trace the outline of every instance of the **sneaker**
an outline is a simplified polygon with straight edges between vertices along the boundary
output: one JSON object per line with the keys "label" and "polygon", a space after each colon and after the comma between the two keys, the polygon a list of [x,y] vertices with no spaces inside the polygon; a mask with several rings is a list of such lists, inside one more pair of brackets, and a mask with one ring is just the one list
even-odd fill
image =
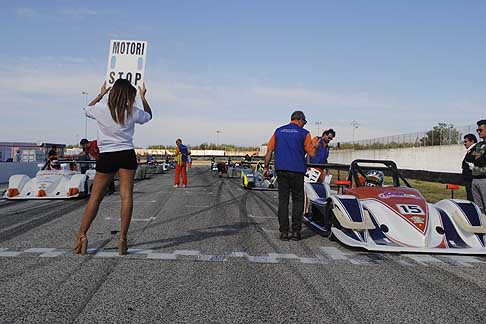
{"label": "sneaker", "polygon": [[280,236],[279,239],[283,241],[288,241],[289,239],[288,233],[284,232],[282,232],[281,234],[280,232]]}
{"label": "sneaker", "polygon": [[291,236],[290,239],[291,240],[296,241],[300,241],[302,239],[301,234],[301,232],[299,231],[294,231]]}
{"label": "sneaker", "polygon": [[178,185],[174,185],[174,188],[178,188]]}

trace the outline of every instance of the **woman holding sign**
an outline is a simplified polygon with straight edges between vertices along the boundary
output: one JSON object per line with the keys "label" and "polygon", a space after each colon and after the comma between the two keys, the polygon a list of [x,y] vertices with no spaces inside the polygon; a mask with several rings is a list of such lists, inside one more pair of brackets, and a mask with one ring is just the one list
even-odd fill
{"label": "woman holding sign", "polygon": [[[85,109],[86,116],[96,120],[98,129],[98,144],[100,153],[96,166],[96,174],[90,198],[86,207],[76,240],[76,245],[72,251],[76,254],[86,254],[88,241],[86,234],[92,222],[96,216],[107,187],[111,182],[115,173],[119,173],[121,204],[121,228],[118,243],[118,251],[119,255],[127,254],[127,234],[132,215],[133,203],[133,182],[135,171],[137,167],[137,161],[133,143],[134,124],[144,124],[152,119],[152,111],[145,97],[147,91],[144,85],[138,88],[144,111],[134,106],[137,90],[126,79],[118,79],[114,84],[112,89],[106,87],[106,81],[102,87],[99,95],[91,101]],[[108,92],[109,96],[107,103],[99,103]]]}

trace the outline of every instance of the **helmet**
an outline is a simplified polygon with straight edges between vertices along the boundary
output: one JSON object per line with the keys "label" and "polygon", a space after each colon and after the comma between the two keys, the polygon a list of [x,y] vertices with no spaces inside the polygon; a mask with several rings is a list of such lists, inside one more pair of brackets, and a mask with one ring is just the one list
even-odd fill
{"label": "helmet", "polygon": [[382,171],[372,170],[367,172],[365,177],[365,181],[364,185],[367,186],[373,186],[371,187],[378,186],[383,186],[384,178],[384,174]]}
{"label": "helmet", "polygon": [[51,169],[60,170],[61,168],[61,166],[58,160],[56,159],[54,159],[50,161],[50,165]]}

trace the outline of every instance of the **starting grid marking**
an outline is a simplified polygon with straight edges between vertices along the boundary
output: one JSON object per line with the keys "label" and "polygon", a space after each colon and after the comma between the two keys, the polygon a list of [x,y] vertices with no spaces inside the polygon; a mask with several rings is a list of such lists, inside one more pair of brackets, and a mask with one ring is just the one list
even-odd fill
{"label": "starting grid marking", "polygon": [[[170,253],[155,250],[135,249],[128,249],[129,255],[122,257],[135,258],[143,258],[151,260],[173,260],[186,261],[188,260],[206,262],[222,262],[235,261],[239,259],[254,263],[275,264],[290,262],[295,262],[303,264],[341,264],[346,263],[356,265],[367,266],[378,265],[389,262],[394,262],[406,267],[426,266],[440,266],[473,267],[482,264],[486,264],[486,258],[462,255],[448,255],[392,254],[361,252],[344,250],[334,247],[321,247],[318,255],[311,257],[302,257],[294,254],[274,253],[270,253],[266,255],[251,255],[245,252],[232,252],[218,255],[204,254],[199,251],[193,250],[176,250]],[[70,250],[51,248],[30,248],[22,251],[5,248],[0,248],[0,257],[38,257],[42,258],[63,257],[74,256]],[[93,257],[98,258],[113,258],[120,257],[115,249],[110,249],[106,250],[100,249],[88,249],[88,254]]]}

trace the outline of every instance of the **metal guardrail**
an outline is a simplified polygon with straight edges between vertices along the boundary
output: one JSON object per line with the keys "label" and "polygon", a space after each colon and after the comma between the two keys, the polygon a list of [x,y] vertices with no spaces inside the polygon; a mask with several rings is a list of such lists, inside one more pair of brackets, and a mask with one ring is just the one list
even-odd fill
{"label": "metal guardrail", "polygon": [[456,127],[450,124],[440,128],[436,127],[428,131],[417,132],[390,136],[344,142],[340,143],[338,149],[378,149],[391,148],[414,147],[462,144],[464,135],[471,133],[476,135],[476,125],[471,125]]}

